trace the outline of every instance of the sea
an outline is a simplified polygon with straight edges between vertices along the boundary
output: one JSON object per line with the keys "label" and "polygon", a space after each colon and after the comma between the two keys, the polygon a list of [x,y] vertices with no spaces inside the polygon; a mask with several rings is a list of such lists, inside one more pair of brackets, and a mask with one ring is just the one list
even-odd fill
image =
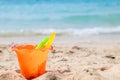
{"label": "sea", "polygon": [[120,0],[0,0],[0,36],[18,36],[23,35],[21,36],[34,35],[39,35],[37,36],[43,35],[47,35],[54,31],[59,36],[70,35],[74,36],[89,35],[99,35],[104,34],[102,35],[111,34],[120,34]]}

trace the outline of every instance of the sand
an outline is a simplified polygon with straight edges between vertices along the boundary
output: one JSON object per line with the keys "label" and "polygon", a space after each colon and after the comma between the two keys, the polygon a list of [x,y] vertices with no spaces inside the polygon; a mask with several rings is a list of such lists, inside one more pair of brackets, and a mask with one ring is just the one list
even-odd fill
{"label": "sand", "polygon": [[[62,41],[62,39],[58,41],[55,41],[53,45],[54,46],[54,50],[49,52],[49,55],[47,60],[46,73],[32,80],[120,80],[120,40],[84,40]],[[11,50],[11,46],[16,45],[20,45],[21,43],[18,43],[14,41],[9,43],[9,42],[5,44],[3,40],[0,45],[0,80],[26,80],[20,73],[20,71],[17,60],[16,54],[12,51]],[[26,44],[24,43],[22,43],[22,44]],[[34,42],[33,44],[35,44]]]}

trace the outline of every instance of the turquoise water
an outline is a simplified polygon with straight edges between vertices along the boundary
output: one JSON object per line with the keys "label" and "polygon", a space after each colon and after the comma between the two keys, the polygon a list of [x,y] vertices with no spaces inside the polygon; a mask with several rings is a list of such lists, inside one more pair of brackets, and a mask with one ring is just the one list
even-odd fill
{"label": "turquoise water", "polygon": [[1,35],[25,35],[33,34],[37,35],[44,34],[48,34],[53,31],[54,31],[59,34],[81,35],[84,34],[119,34],[120,32],[120,0],[58,0],[60,1],[56,0],[1,0],[0,3],[0,31]]}

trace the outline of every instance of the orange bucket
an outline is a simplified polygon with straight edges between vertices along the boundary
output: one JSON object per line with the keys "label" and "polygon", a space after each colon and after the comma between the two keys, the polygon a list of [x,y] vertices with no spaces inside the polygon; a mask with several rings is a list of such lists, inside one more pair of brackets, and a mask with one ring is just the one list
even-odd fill
{"label": "orange bucket", "polygon": [[25,45],[21,46],[16,46],[11,49],[16,52],[17,55],[20,68],[20,70],[22,74],[25,78],[30,79],[37,77],[45,73],[46,71],[46,62],[48,54],[49,49],[44,48],[44,47],[41,49],[35,49],[36,46],[30,45]]}

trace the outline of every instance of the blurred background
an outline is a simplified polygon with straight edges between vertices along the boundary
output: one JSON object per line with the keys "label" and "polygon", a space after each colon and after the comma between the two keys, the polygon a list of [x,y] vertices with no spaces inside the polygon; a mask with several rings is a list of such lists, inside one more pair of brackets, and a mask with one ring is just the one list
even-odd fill
{"label": "blurred background", "polygon": [[58,35],[62,36],[67,35],[77,36],[86,35],[98,35],[115,34],[120,34],[120,0],[0,0],[0,36],[29,36],[34,35],[38,36],[41,35],[45,35],[49,34],[53,31],[55,31]]}

